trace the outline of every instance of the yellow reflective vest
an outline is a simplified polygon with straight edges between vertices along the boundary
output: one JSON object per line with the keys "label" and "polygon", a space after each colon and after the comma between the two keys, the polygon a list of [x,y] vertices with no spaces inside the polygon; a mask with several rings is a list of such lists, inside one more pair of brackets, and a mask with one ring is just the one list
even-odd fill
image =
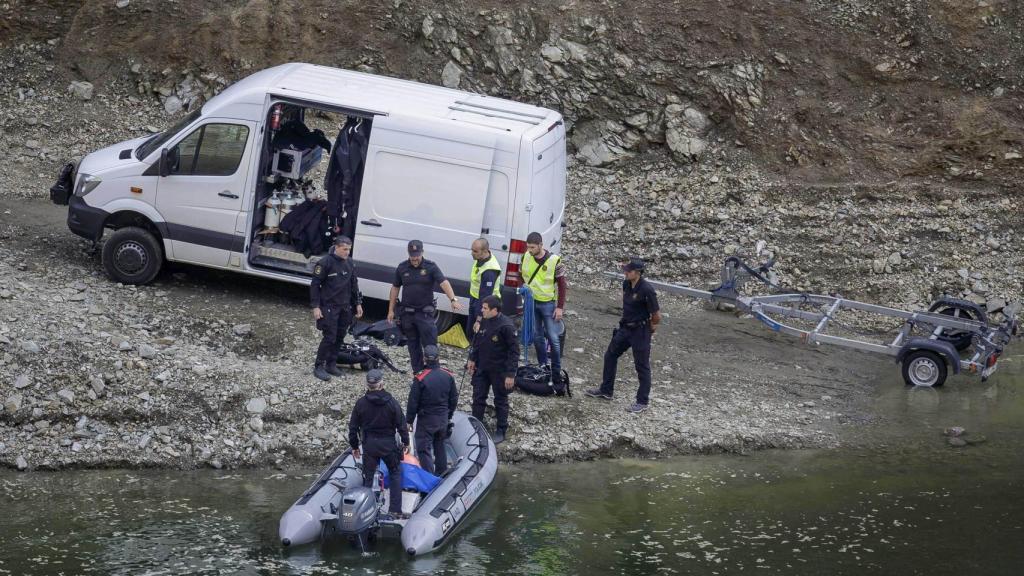
{"label": "yellow reflective vest", "polygon": [[[496,257],[492,254],[488,260],[482,265],[475,259],[471,273],[470,296],[475,299],[480,299],[480,283],[483,272],[492,270],[498,272],[498,278],[500,280],[501,268]],[[493,295],[500,296],[500,282],[496,279],[493,289]]]}
{"label": "yellow reflective vest", "polygon": [[535,301],[542,302],[549,302],[557,298],[557,285],[555,279],[556,268],[561,258],[557,255],[551,253],[537,272],[538,263],[528,251],[523,257],[521,268],[521,275],[523,282],[527,282]]}

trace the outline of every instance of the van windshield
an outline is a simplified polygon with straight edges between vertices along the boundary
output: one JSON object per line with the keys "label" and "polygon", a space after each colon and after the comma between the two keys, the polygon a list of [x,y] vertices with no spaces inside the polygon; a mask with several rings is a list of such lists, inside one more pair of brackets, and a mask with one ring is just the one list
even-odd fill
{"label": "van windshield", "polygon": [[135,155],[138,160],[142,160],[165,143],[184,128],[192,123],[201,116],[201,109],[197,109],[180,120],[171,127],[162,132],[155,134],[140,145],[135,151]]}

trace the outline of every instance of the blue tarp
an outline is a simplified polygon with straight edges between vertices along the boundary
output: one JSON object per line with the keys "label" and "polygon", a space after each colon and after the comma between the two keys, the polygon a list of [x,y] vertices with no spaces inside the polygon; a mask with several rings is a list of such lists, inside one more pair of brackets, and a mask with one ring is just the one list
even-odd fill
{"label": "blue tarp", "polygon": [[[441,478],[434,475],[415,465],[404,462],[400,463],[402,474],[402,488],[416,490],[423,493],[429,493],[441,482]],[[383,461],[378,465],[383,475],[384,486],[389,487],[388,471]]]}
{"label": "blue tarp", "polygon": [[523,356],[522,364],[529,364],[529,351],[532,345],[534,334],[535,308],[532,292],[529,287],[524,285],[519,288],[518,293],[523,297],[523,313],[520,334],[522,344],[521,349]]}

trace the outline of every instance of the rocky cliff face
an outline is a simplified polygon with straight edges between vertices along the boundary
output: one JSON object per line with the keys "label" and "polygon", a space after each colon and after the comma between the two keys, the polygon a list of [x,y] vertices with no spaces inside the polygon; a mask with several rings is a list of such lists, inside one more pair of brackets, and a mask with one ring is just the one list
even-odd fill
{"label": "rocky cliff face", "polygon": [[[1024,7],[1010,0],[913,0],[896,3],[879,0],[747,1],[569,1],[557,3],[403,0],[377,3],[320,1],[285,4],[265,0],[172,2],[87,0],[79,3],[45,3],[34,11],[47,33],[17,23],[30,17],[23,13],[8,27],[8,42],[29,35],[56,40],[61,68],[102,84],[127,77],[133,66],[142,95],[190,102],[253,70],[288,61],[306,61],[388,74],[532,102],[561,110],[570,122],[574,150],[583,164],[612,167],[648,150],[667,153],[683,167],[695,162],[738,161],[749,151],[753,163],[777,175],[813,182],[885,182],[897,178],[943,177],[955,180],[998,182],[1019,177],[1024,127],[1020,98],[1024,85]],[[21,3],[12,1],[7,12],[13,16]]]}

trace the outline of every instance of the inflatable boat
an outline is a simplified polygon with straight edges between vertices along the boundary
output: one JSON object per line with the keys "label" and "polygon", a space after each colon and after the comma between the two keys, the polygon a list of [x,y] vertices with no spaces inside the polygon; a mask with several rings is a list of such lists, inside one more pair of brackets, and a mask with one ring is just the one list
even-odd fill
{"label": "inflatable boat", "polygon": [[449,468],[429,493],[408,489],[403,490],[402,511],[411,516],[407,519],[392,519],[385,513],[389,508],[389,493],[377,480],[371,488],[363,488],[361,466],[349,449],[337,457],[280,519],[279,536],[284,547],[294,547],[334,537],[347,537],[364,548],[385,530],[399,530],[403,548],[411,556],[426,554],[440,548],[464,521],[490,488],[497,470],[497,457],[495,447],[483,425],[476,419],[462,412],[456,412],[453,418],[454,428],[447,445]]}

